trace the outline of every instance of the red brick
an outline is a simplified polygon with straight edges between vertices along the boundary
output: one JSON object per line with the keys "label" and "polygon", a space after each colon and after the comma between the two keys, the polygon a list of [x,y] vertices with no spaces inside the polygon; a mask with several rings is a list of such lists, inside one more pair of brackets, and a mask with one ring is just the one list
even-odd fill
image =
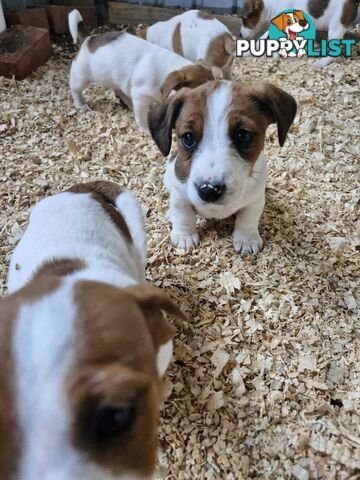
{"label": "red brick", "polygon": [[27,44],[10,53],[0,53],[0,75],[11,78],[14,75],[16,79],[21,80],[28,76],[37,68],[48,60],[52,52],[52,46],[49,33],[46,29],[38,28],[29,26],[25,27],[19,25],[15,25],[0,34],[0,46],[1,40],[10,35],[22,34],[27,37]]}
{"label": "red brick", "polygon": [[11,12],[5,13],[5,20],[8,27],[12,25],[32,26],[49,30],[49,26],[48,19],[46,13],[45,8],[30,8],[25,10],[17,12]]}
{"label": "red brick", "polygon": [[52,33],[56,34],[60,34],[69,33],[68,22],[68,13],[76,7],[80,12],[83,17],[85,25],[89,28],[95,28],[97,25],[97,21],[94,7],[59,6],[51,5],[53,6],[46,7],[46,10],[50,27]]}

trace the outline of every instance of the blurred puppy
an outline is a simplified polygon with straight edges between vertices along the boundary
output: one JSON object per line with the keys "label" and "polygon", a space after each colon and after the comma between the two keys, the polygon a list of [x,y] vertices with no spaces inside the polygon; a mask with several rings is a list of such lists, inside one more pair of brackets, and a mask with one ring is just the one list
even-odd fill
{"label": "blurred puppy", "polygon": [[134,112],[137,125],[141,131],[148,132],[147,117],[150,106],[162,98],[160,89],[167,76],[174,71],[185,69],[183,73],[185,85],[188,77],[197,85],[214,79],[212,68],[202,62],[195,65],[181,56],[152,44],[125,32],[111,32],[88,37],[80,14],[76,9],[69,13],[69,28],[75,44],[79,36],[82,43],[78,54],[72,63],[70,75],[70,86],[75,106],[82,109],[87,107],[82,91],[92,82],[115,90],[116,95]]}
{"label": "blurred puppy", "polygon": [[177,53],[194,62],[199,59],[204,59],[207,64],[220,68],[223,73],[223,78],[228,79],[232,79],[232,68],[235,55],[235,45],[231,33],[224,24],[208,13],[196,10],[191,10],[184,13],[177,15],[166,21],[158,22],[148,27],[140,25],[137,30],[137,35],[159,46]]}

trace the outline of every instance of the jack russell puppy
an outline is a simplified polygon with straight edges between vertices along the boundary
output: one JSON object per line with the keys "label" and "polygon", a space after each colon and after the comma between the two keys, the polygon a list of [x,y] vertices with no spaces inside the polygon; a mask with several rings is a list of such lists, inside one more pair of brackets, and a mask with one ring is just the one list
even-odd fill
{"label": "jack russell puppy", "polygon": [[88,108],[83,95],[83,90],[92,82],[115,90],[116,94],[127,107],[134,111],[135,118],[139,131],[148,132],[147,117],[150,106],[162,99],[161,87],[168,75],[179,69],[185,86],[194,87],[215,78],[213,72],[218,73],[203,62],[193,63],[181,56],[152,44],[126,32],[109,32],[89,37],[80,14],[76,9],[69,13],[69,27],[74,44],[79,37],[82,43],[78,54],[72,63],[70,74],[70,87],[76,108]]}
{"label": "jack russell puppy", "polygon": [[148,27],[140,25],[137,29],[137,35],[159,46],[167,49],[185,57],[193,62],[199,59],[204,59],[207,64],[220,68],[223,73],[223,79],[232,80],[232,68],[235,55],[235,43],[229,30],[224,24],[208,13],[196,10],[191,10],[184,13],[177,15],[166,21],[158,22]]}
{"label": "jack russell puppy", "polygon": [[[291,9],[301,10],[310,15],[314,22],[317,30],[328,30],[328,39],[343,39],[346,30],[354,21],[357,15],[359,0],[327,0],[323,1],[319,0],[245,0],[244,5],[239,15],[242,20],[243,24],[240,30],[240,36],[249,39],[253,39],[266,30],[267,30],[271,20],[284,10]],[[335,57],[324,57],[314,62],[315,68],[323,68],[335,60]]]}
{"label": "jack russell puppy", "polygon": [[8,281],[10,296],[0,303],[0,478],[4,480],[141,480],[153,478],[156,454],[156,434],[161,394],[160,380],[171,358],[173,332],[162,314],[162,310],[183,318],[182,313],[160,290],[144,283],[146,255],[145,228],[140,206],[132,194],[111,182],[100,181],[75,186],[68,190],[40,201],[32,210],[27,228],[11,259]]}
{"label": "jack russell puppy", "polygon": [[172,224],[171,241],[177,247],[184,249],[198,246],[199,240],[196,225],[196,212],[206,218],[222,219],[235,215],[235,226],[233,234],[233,243],[236,251],[242,253],[257,253],[261,248],[263,243],[259,233],[258,226],[265,202],[266,162],[263,153],[266,129],[271,122],[277,124],[279,142],[282,147],[296,113],[296,103],[292,96],[272,85],[245,86],[239,83],[222,80],[210,82],[193,90],[184,89],[149,111],[149,125],[151,134],[163,155],[167,156],[171,150],[172,132],[174,128],[177,137],[178,151],[168,162],[164,179],[170,194],[169,220]]}

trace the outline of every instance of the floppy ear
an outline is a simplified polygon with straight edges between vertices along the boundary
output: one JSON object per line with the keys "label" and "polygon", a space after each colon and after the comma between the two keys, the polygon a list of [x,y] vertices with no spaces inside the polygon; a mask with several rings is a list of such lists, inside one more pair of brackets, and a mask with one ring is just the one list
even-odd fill
{"label": "floppy ear", "polygon": [[303,11],[298,10],[294,10],[293,12],[294,16],[295,16],[300,20],[305,20],[304,14]]}
{"label": "floppy ear", "polygon": [[224,39],[224,47],[225,53],[234,57],[235,57],[236,47],[236,45],[231,35],[229,33]]}
{"label": "floppy ear", "polygon": [[289,94],[275,86],[270,84],[265,84],[264,86],[258,87],[253,95],[253,98],[262,112],[268,117],[269,123],[277,123],[278,137],[280,146],[283,146],[289,129],[292,124],[296,114],[297,106],[295,99]]}
{"label": "floppy ear", "polygon": [[148,117],[148,124],[151,136],[164,156],[166,156],[170,153],[172,138],[172,131],[175,125],[176,120],[178,117],[183,103],[183,99],[181,96],[175,95],[154,106],[149,110]]}
{"label": "floppy ear", "polygon": [[174,335],[174,329],[170,327],[165,318],[162,311],[169,313],[177,318],[186,319],[185,315],[181,311],[161,290],[150,285],[145,284],[128,287],[125,290],[131,294],[135,299],[142,311],[154,344],[155,349],[157,353],[157,367],[160,378],[165,373],[172,356],[172,339]]}
{"label": "floppy ear", "polygon": [[277,27],[280,31],[284,31],[285,30],[286,22],[286,14],[282,14],[272,19],[271,23]]}
{"label": "floppy ear", "polygon": [[160,89],[160,90],[162,97],[163,101],[164,100],[168,97],[172,90],[177,90],[183,87],[186,80],[184,74],[181,69],[170,73],[165,79]]}
{"label": "floppy ear", "polygon": [[245,4],[240,12],[240,17],[246,19],[250,16],[257,10],[261,9],[263,6],[263,0],[246,0]]}

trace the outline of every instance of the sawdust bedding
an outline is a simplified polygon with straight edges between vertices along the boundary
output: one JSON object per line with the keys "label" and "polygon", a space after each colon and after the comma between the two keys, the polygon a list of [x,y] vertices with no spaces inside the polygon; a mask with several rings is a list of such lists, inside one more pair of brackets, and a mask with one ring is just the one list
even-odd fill
{"label": "sawdust bedding", "polygon": [[76,50],[64,42],[55,44],[53,58],[30,78],[21,82],[0,79],[1,260],[0,294],[6,294],[5,281],[10,255],[24,228],[31,205],[44,196],[60,191],[79,181],[110,179],[130,187],[142,202],[146,216],[149,253],[147,279],[163,289],[182,307],[189,320],[176,322],[174,361],[165,378],[165,394],[160,431],[159,478],[174,479],[298,479],[360,479],[360,417],[359,239],[359,57],[333,64],[322,72],[314,71],[310,60],[291,61],[256,59],[237,60],[235,76],[245,82],[266,81],[275,83],[294,95],[299,104],[299,113],[284,148],[278,148],[275,128],[270,128],[266,144],[269,172],[266,207],[260,226],[265,245],[260,255],[244,257],[235,254],[231,242],[232,221],[218,222],[200,221],[201,246],[190,254],[178,251],[169,244],[169,227],[165,217],[168,199],[162,180],[165,162],[149,137],[138,132],[132,114],[120,106],[112,92],[92,86],[87,92],[93,112],[75,111],[68,88],[69,65]]}

